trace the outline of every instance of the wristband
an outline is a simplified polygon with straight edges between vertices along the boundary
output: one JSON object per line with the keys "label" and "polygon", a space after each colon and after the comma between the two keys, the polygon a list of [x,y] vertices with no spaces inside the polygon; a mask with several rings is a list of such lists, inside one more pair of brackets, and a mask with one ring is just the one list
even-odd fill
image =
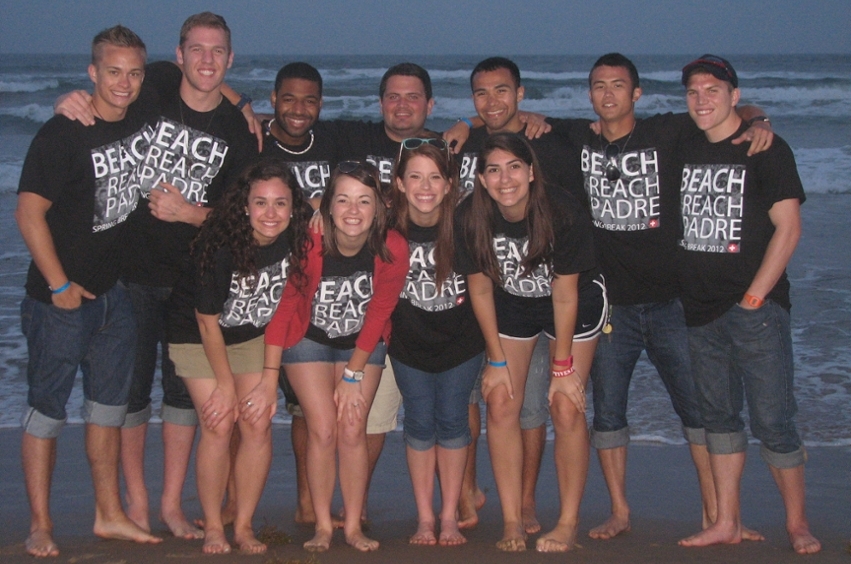
{"label": "wristband", "polygon": [[507,361],[499,361],[495,362],[495,361],[488,360],[488,364],[492,367],[506,367],[507,365]]}
{"label": "wristband", "polygon": [[249,96],[243,93],[240,93],[240,98],[237,104],[236,103],[236,108],[241,111],[245,106],[252,103],[254,101]]}
{"label": "wristband", "polygon": [[69,279],[66,283],[56,289],[50,288],[52,294],[55,295],[62,293],[70,288],[71,284],[70,280]]}
{"label": "wristband", "polygon": [[746,121],[748,127],[753,126],[754,123],[759,121],[760,122],[764,122],[770,125],[770,119],[767,117],[769,116],[761,115],[760,116],[756,116]]}
{"label": "wristband", "polygon": [[757,308],[761,308],[764,304],[764,299],[758,297],[751,294],[746,293],[743,298],[746,303],[752,307]]}
{"label": "wristband", "polygon": [[358,380],[351,378],[347,377],[345,374],[342,376],[342,380],[347,383],[358,383]]}
{"label": "wristband", "polygon": [[563,367],[571,368],[573,365],[573,357],[571,354],[567,359],[563,360],[558,360],[554,358],[552,360],[552,364],[556,366]]}
{"label": "wristband", "polygon": [[265,366],[262,368],[265,370],[270,370],[279,371],[280,369],[275,367]]}
{"label": "wristband", "polygon": [[468,128],[473,129],[473,125],[472,121],[468,118],[467,117],[463,117],[458,119],[459,122],[461,122],[465,123],[468,127]]}
{"label": "wristband", "polygon": [[566,377],[574,373],[575,373],[575,369],[572,367],[569,368],[561,371],[552,371],[552,377],[555,378],[561,378]]}

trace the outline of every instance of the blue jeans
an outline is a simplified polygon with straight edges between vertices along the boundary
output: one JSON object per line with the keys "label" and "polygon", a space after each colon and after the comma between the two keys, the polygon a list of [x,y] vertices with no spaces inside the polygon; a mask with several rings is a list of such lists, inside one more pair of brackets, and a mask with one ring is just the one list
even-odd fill
{"label": "blue jeans", "polygon": [[426,372],[410,367],[391,357],[391,362],[399,389],[402,394],[405,414],[403,426],[405,443],[415,450],[422,451],[428,450],[436,444],[447,449],[456,449],[465,448],[472,440],[469,426],[468,407],[470,393],[482,366],[485,353],[481,353],[471,359],[449,370],[439,373]]}
{"label": "blue jeans", "polygon": [[649,359],[657,370],[670,397],[675,411],[681,420],[685,438],[692,444],[705,444],[689,356],[688,335],[682,305],[678,299],[664,302],[612,307],[610,322],[613,332],[600,336],[591,370],[594,411],[591,440],[594,448],[607,449],[626,446],[630,439],[627,418],[628,392],[634,369],[642,351],[646,351]]}
{"label": "blue jeans", "polygon": [[752,434],[762,443],[761,455],[769,465],[779,468],[793,468],[805,463],[805,454],[794,422],[797,406],[793,393],[793,358],[789,313],[781,306],[769,300],[758,310],[747,310],[736,304],[719,318],[706,325],[688,328],[689,344],[702,419],[706,430],[707,446],[711,454],[728,454],[746,451],[747,439],[741,414],[746,396]]}
{"label": "blue jeans", "polygon": [[161,367],[163,394],[161,417],[165,421],[181,425],[197,425],[197,416],[191,398],[181,378],[176,375],[173,362],[169,359],[168,344],[165,338],[166,306],[172,292],[171,287],[156,287],[133,283],[129,283],[128,287],[137,325],[136,358],[127,416],[124,427],[134,427],[148,422],[151,415],[151,393],[156,367],[158,344],[161,350]]}
{"label": "blue jeans", "polygon": [[[319,343],[305,337],[294,346],[284,350],[282,356],[282,365],[317,362],[335,363],[342,362],[348,362],[352,355],[354,349],[339,349]],[[386,345],[383,341],[379,341],[367,360],[367,364],[385,367]]]}
{"label": "blue jeans", "polygon": [[118,427],[124,422],[134,360],[133,349],[136,337],[135,323],[128,294],[123,286],[116,284],[113,288],[93,300],[85,300],[77,309],[67,310],[26,297],[21,303],[21,328],[27,341],[29,358],[27,372],[29,408],[21,419],[25,432],[39,438],[56,438],[67,418],[66,405],[72,391],[78,368],[82,371],[84,401],[83,418],[86,422],[107,427]]}

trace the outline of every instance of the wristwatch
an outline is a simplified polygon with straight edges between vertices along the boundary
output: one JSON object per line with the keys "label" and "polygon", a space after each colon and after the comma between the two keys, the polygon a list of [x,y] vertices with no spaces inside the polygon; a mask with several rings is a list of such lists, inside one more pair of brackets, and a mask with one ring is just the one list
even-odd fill
{"label": "wristwatch", "polygon": [[343,372],[343,380],[350,383],[354,383],[362,381],[364,374],[363,370],[352,371],[348,367],[344,367]]}
{"label": "wristwatch", "polygon": [[763,115],[759,115],[752,118],[747,121],[747,125],[750,126],[757,122],[764,122],[770,124],[770,120],[768,116]]}

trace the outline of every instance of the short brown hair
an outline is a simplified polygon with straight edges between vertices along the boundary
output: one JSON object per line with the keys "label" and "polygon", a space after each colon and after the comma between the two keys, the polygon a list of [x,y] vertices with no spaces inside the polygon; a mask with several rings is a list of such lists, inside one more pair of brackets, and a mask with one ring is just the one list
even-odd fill
{"label": "short brown hair", "polygon": [[196,27],[204,27],[216,29],[220,29],[225,33],[228,51],[232,51],[231,42],[231,32],[223,16],[207,11],[188,16],[183,24],[180,31],[179,45],[182,47],[186,40],[189,32]]}
{"label": "short brown hair", "polygon": [[95,36],[92,42],[91,56],[92,58],[91,63],[96,65],[102,56],[104,45],[110,45],[120,47],[135,48],[140,50],[145,58],[147,53],[145,44],[137,34],[128,28],[119,24],[110,28],[104,29]]}

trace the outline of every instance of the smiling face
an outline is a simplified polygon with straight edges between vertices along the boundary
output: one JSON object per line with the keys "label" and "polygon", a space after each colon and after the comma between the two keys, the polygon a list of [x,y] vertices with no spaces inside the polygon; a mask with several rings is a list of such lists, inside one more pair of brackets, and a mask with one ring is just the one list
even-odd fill
{"label": "smiling face", "polygon": [[272,133],[282,142],[289,145],[300,145],[307,141],[307,137],[310,130],[319,118],[322,105],[322,100],[319,84],[309,80],[298,78],[287,78],[282,81],[279,90],[271,94],[271,103],[275,113],[275,117],[272,127]]}
{"label": "smiling face", "polygon": [[529,198],[530,183],[534,180],[534,172],[531,166],[512,153],[501,149],[494,149],[486,158],[483,174],[479,174],[479,180],[497,205],[504,218],[512,222],[519,221],[524,218]]}
{"label": "smiling face", "polygon": [[425,87],[420,79],[414,76],[394,75],[387,80],[385,93],[380,100],[380,106],[387,134],[395,141],[401,141],[406,138],[421,136],[426,120],[433,108],[434,100],[426,97]]}
{"label": "smiling face", "polygon": [[407,162],[402,177],[396,179],[398,190],[405,194],[408,205],[408,215],[415,224],[424,227],[436,225],[440,217],[440,205],[450,189],[450,180],[443,176],[435,161],[426,156],[417,155],[410,158]]}
{"label": "smiling face", "polygon": [[334,193],[331,201],[330,212],[335,229],[338,247],[342,249],[362,246],[366,241],[376,215],[377,208],[376,195],[373,189],[350,176],[343,174],[338,177],[333,185]]}
{"label": "smiling face", "polygon": [[177,62],[182,68],[184,80],[193,89],[202,93],[210,93],[219,88],[224,80],[227,69],[231,66],[233,59],[233,53],[229,47],[225,31],[221,29],[201,26],[195,26],[187,33],[185,42],[176,49]]}
{"label": "smiling face", "polygon": [[247,211],[255,240],[260,246],[265,246],[274,242],[288,227],[293,213],[292,204],[292,193],[290,187],[279,178],[275,177],[267,180],[258,180],[251,185],[248,197]]}
{"label": "smiling face", "polygon": [[738,88],[732,88],[731,84],[707,73],[697,73],[689,77],[686,89],[686,95],[689,114],[699,128],[705,132],[708,139],[712,142],[720,141],[735,133],[741,123],[741,119],[736,112],[735,107],[740,99],[740,92]]}
{"label": "smiling face", "polygon": [[478,115],[485,123],[488,133],[493,133],[502,131],[519,132],[523,126],[518,115],[519,102],[523,100],[525,89],[521,86],[517,86],[510,71],[504,67],[491,71],[483,71],[476,74],[472,81],[473,101]]}
{"label": "smiling face", "polygon": [[128,107],[139,95],[145,72],[145,56],[143,51],[134,47],[121,47],[107,44],[100,47],[101,51],[96,63],[89,65],[88,74],[95,86],[92,101],[97,111],[104,120],[111,121],[117,121],[123,118]]}
{"label": "smiling face", "polygon": [[634,113],[634,104],[640,97],[642,92],[640,88],[634,88],[627,68],[618,66],[611,66],[601,65],[593,70],[591,74],[589,97],[595,112],[604,122],[617,122],[626,118],[631,118]]}

